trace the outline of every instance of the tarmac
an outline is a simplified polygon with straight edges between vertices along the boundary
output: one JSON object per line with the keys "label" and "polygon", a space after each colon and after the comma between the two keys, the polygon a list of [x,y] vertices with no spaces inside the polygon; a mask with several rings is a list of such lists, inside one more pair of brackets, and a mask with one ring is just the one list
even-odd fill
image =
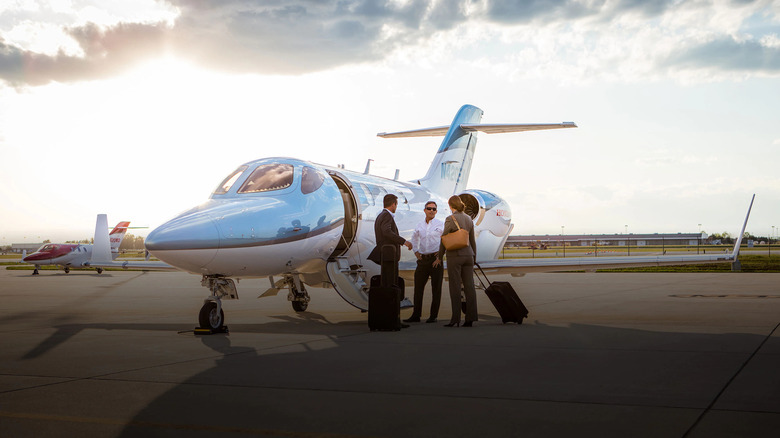
{"label": "tarmac", "polygon": [[[175,272],[93,272],[15,271],[0,269],[0,335],[0,437],[268,436],[288,437],[777,437],[780,426],[780,274],[718,273],[564,273],[490,278],[511,282],[531,312],[524,324],[502,324],[486,296],[478,290],[479,321],[471,328],[446,328],[451,305],[445,288],[438,324],[417,323],[399,332],[369,332],[366,315],[346,303],[331,289],[309,289],[312,299],[307,312],[294,313],[284,293],[256,300],[269,286],[267,279],[242,280],[238,286],[241,299],[224,303],[229,335],[196,336],[192,332],[206,292],[197,276]],[[429,288],[422,317],[428,318]]]}

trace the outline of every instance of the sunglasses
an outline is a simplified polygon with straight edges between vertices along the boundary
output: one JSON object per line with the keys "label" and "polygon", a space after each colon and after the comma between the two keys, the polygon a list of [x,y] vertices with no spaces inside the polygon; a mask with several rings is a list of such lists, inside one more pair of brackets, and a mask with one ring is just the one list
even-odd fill
{"label": "sunglasses", "polygon": [[424,209],[432,211],[437,211],[437,208],[435,207],[427,207]]}

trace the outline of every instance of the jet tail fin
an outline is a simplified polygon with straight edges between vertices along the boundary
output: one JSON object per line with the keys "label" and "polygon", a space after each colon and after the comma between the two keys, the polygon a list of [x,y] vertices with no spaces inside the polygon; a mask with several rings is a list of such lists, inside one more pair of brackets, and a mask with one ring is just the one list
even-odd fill
{"label": "jet tail fin", "polygon": [[107,214],[98,214],[97,217],[94,238],[93,247],[90,262],[93,263],[106,263],[112,261],[111,252],[107,222]]}
{"label": "jet tail fin", "polygon": [[129,227],[130,221],[122,221],[117,224],[111,231],[109,234],[110,246],[112,253],[117,253],[120,245],[126,234]]}
{"label": "jet tail fin", "polygon": [[740,246],[745,232],[749,217],[755,197],[753,193],[743,226],[733,249],[732,255],[732,259],[736,260],[739,254]]}
{"label": "jet tail fin", "polygon": [[480,131],[488,134],[577,127],[573,122],[566,122],[555,124],[480,124],[483,110],[471,105],[464,105],[458,112],[450,126],[444,126],[389,133],[378,133],[378,137],[387,138],[418,137],[423,136],[445,136],[438,151],[425,176],[418,180],[419,184],[442,196],[447,197],[460,192],[466,189],[477,140],[476,132]]}

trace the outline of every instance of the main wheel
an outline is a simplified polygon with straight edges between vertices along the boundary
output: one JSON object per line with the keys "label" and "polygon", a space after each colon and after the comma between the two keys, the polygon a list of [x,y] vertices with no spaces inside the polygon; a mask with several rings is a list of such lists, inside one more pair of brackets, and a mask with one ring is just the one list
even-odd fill
{"label": "main wheel", "polygon": [[199,323],[201,328],[208,328],[214,330],[221,330],[224,325],[224,313],[221,309],[217,312],[217,303],[210,301],[204,304],[199,313]]}
{"label": "main wheel", "polygon": [[308,303],[303,301],[292,301],[292,305],[293,309],[297,312],[301,312],[306,311],[307,307],[308,307]]}
{"label": "main wheel", "polygon": [[98,274],[102,274],[103,270],[103,268],[97,268],[96,270]]}
{"label": "main wheel", "polygon": [[70,272],[70,268],[66,266],[64,269],[64,271],[66,274]]}

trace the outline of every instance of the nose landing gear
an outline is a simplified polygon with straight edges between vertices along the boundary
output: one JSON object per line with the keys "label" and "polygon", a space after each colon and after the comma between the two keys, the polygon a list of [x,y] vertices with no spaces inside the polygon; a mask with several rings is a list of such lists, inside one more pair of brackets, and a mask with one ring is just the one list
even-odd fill
{"label": "nose landing gear", "polygon": [[233,280],[219,275],[213,276],[203,276],[201,285],[210,289],[211,295],[205,299],[199,313],[199,319],[200,329],[208,330],[212,333],[227,332],[227,326],[224,325],[225,318],[222,308],[222,299],[238,299],[237,289]]}

